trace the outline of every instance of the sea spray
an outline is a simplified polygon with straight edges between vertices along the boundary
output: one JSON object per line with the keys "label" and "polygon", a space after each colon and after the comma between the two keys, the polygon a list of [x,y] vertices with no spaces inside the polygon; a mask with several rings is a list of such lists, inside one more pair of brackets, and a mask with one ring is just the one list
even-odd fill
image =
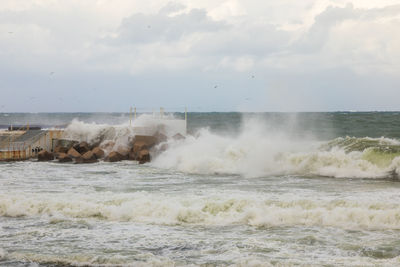
{"label": "sea spray", "polygon": [[400,154],[400,146],[397,140],[382,138],[341,138],[326,142],[318,141],[311,139],[299,139],[288,133],[268,127],[253,120],[244,124],[241,131],[235,136],[216,134],[207,129],[200,129],[195,136],[190,136],[182,141],[171,140],[168,145],[169,149],[154,159],[152,165],[156,167],[176,169],[184,172],[206,174],[224,173],[229,174],[237,174],[247,177],[296,174],[308,176],[310,175],[336,177],[363,178],[380,178],[397,176],[399,167],[397,158]]}
{"label": "sea spray", "polygon": [[[176,140],[170,137],[166,144],[161,144],[151,152],[153,160],[152,165],[159,168],[173,169],[188,173],[211,174],[235,174],[247,177],[256,177],[272,175],[293,175],[362,178],[398,178],[400,167],[398,158],[400,154],[400,142],[394,139],[384,138],[368,138],[342,137],[325,142],[309,136],[307,138],[296,136],[294,127],[287,126],[288,131],[253,118],[254,119],[244,119],[239,131],[235,133],[217,134],[206,128],[201,128],[193,135],[189,135],[183,140]],[[114,148],[127,147],[135,134],[140,134],[140,130],[147,129],[152,129],[150,134],[157,132],[170,133],[179,130],[176,125],[168,124],[169,120],[161,120],[145,114],[138,117],[132,128],[128,123],[116,125],[89,123],[73,120],[68,126],[65,131],[66,138],[93,143],[102,143],[107,154]],[[108,146],[111,140],[112,146]]]}
{"label": "sea spray", "polygon": [[128,122],[121,124],[110,125],[108,124],[99,124],[94,122],[90,123],[82,122],[75,118],[65,129],[64,134],[64,138],[69,139],[88,142],[90,144],[100,145],[106,152],[106,154],[110,152],[114,149],[123,148],[129,148],[135,135],[146,135],[150,136],[160,134],[170,137],[178,133],[182,134],[186,134],[186,122],[183,120],[178,120],[174,118],[173,114],[165,114],[163,118],[157,117],[147,114],[141,114],[138,118],[133,121],[133,124]]}
{"label": "sea spray", "polygon": [[226,135],[216,134],[205,128],[198,131],[195,136],[191,136],[180,142],[172,141],[171,142],[168,150],[157,157],[152,165],[164,168],[175,168],[181,171],[196,173],[217,173],[238,174],[246,176],[258,176],[278,171],[276,168],[276,158],[284,151],[293,153],[297,151],[309,151],[311,143],[307,141],[297,140],[291,139],[286,133],[278,132],[253,120],[245,123],[241,131],[235,134]]}

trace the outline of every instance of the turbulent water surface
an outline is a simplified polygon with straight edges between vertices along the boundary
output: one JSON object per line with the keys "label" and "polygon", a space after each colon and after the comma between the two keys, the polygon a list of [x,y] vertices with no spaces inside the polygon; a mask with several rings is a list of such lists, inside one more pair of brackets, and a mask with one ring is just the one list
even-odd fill
{"label": "turbulent water surface", "polygon": [[[400,113],[313,113],[285,114],[195,113],[189,115],[188,130],[190,134],[185,140],[168,142],[168,150],[153,158],[152,163],[140,165],[132,161],[112,163],[101,162],[87,165],[33,162],[0,163],[0,266],[61,266],[65,265],[98,266],[194,266],[200,265],[223,266],[400,266]],[[0,114],[0,125],[32,123],[47,126],[68,125],[69,134],[90,142],[110,128],[114,129],[107,139],[124,142],[129,131],[126,114],[78,114]]]}

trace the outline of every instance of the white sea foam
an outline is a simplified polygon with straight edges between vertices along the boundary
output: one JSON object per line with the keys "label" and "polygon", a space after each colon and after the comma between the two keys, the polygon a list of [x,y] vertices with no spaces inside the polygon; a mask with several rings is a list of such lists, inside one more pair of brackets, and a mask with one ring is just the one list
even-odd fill
{"label": "white sea foam", "polygon": [[53,255],[34,253],[29,253],[14,252],[7,254],[7,258],[18,261],[26,262],[27,260],[33,263],[28,266],[39,266],[39,264],[44,263],[45,265],[52,264],[52,263],[58,266],[87,266],[100,267],[127,266],[125,267],[134,266],[142,267],[149,266],[155,267],[170,266],[175,266],[173,261],[152,255],[145,255],[142,257],[147,258],[146,261],[141,261],[128,259],[126,256],[114,256],[100,257],[95,255],[85,254],[59,255]]}
{"label": "white sea foam", "polygon": [[[294,138],[286,132],[278,131],[271,127],[254,120],[244,122],[239,133],[235,135],[228,135],[216,134],[205,128],[201,129],[193,136],[189,136],[184,140],[175,140],[171,138],[168,142],[168,150],[159,155],[153,154],[153,160],[152,165],[159,168],[175,169],[184,172],[206,174],[224,173],[229,174],[237,174],[248,177],[291,174],[302,175],[314,175],[334,177],[365,178],[379,178],[400,174],[400,160],[394,156],[385,159],[384,164],[378,157],[375,161],[371,159],[371,151],[347,151],[347,147],[334,146],[328,150],[319,149],[321,142],[310,139],[304,139]],[[157,131],[177,132],[179,127],[172,125],[163,124],[158,120],[149,115],[141,115],[135,122],[135,127],[130,127],[129,123],[118,125],[87,123],[75,120],[66,128],[65,134],[68,138],[91,143],[112,141],[115,143],[114,147],[126,147],[134,135],[141,129],[152,129],[150,135]],[[380,145],[400,145],[398,140],[383,138],[366,138],[353,139],[355,143],[360,142],[375,142]]]}
{"label": "white sea foam", "polygon": [[164,115],[164,118],[155,117],[148,114],[143,114],[134,120],[132,126],[129,122],[114,125],[83,122],[75,119],[67,126],[64,132],[64,138],[79,141],[84,141],[90,143],[102,143],[111,141],[115,143],[115,147],[126,147],[134,135],[152,135],[158,132],[162,133],[168,136],[171,136],[177,133],[186,134],[185,121],[181,120],[177,120],[170,114]]}
{"label": "white sea foam", "polygon": [[[201,129],[195,136],[191,136],[182,141],[170,141],[169,149],[153,160],[153,166],[163,168],[169,168],[191,173],[212,174],[216,173],[239,174],[248,177],[270,175],[283,175],[288,174],[328,176],[333,177],[366,178],[375,178],[386,177],[391,174],[400,172],[400,161],[396,157],[383,166],[365,158],[368,151],[358,151],[346,152],[343,147],[334,147],[327,151],[319,149],[321,142],[316,141],[295,139],[287,134],[274,131],[253,121],[245,124],[241,132],[235,137],[219,135],[211,132],[207,129]],[[378,142],[399,145],[397,140],[382,138],[375,139],[369,138]]]}
{"label": "white sea foam", "polygon": [[323,199],[301,198],[291,195],[285,195],[275,199],[263,194],[249,196],[239,193],[232,199],[232,194],[215,196],[173,196],[160,194],[139,192],[130,194],[116,194],[108,193],[92,195],[60,194],[54,196],[50,194],[34,195],[24,193],[0,196],[0,216],[18,217],[25,216],[31,217],[40,216],[48,216],[56,220],[63,217],[97,219],[111,221],[128,221],[172,225],[183,225],[187,224],[204,225],[231,225],[240,224],[260,227],[287,226],[303,225],[308,226],[330,226],[348,229],[400,229],[400,207],[395,196],[382,197],[372,200],[367,198],[358,200],[349,198],[339,199],[321,198]]}

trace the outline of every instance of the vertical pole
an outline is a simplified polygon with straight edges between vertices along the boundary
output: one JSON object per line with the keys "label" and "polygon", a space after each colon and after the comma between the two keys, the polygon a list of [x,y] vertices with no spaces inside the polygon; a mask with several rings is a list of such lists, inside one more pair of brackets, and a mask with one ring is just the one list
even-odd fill
{"label": "vertical pole", "polygon": [[164,114],[164,110],[161,106],[160,108],[160,118],[162,119]]}
{"label": "vertical pole", "polygon": [[185,121],[187,124],[187,107],[185,107]]}
{"label": "vertical pole", "polygon": [[134,107],[134,118],[136,121],[137,116],[136,107]]}
{"label": "vertical pole", "polygon": [[130,107],[130,128],[132,125],[132,107]]}
{"label": "vertical pole", "polygon": [[187,133],[187,107],[185,107],[185,136]]}
{"label": "vertical pole", "polygon": [[8,154],[8,158],[11,159],[11,138],[12,138],[10,135],[9,139]]}
{"label": "vertical pole", "polygon": [[29,121],[27,124],[27,130],[29,131],[30,126],[29,125]]}

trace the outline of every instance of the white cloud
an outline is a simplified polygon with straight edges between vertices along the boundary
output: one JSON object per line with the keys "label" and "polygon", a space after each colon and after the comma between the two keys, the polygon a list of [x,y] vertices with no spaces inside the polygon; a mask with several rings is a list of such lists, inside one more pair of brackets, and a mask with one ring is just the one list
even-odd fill
{"label": "white cloud", "polygon": [[[132,78],[144,77],[156,73],[169,77],[202,76],[206,84],[213,84],[218,76],[229,77],[236,90],[247,90],[239,85],[240,74],[248,77],[250,73],[258,73],[262,76],[268,76],[273,73],[282,80],[275,82],[281,86],[258,84],[259,94],[266,94],[261,90],[272,90],[269,95],[278,100],[286,98],[280,93],[298,90],[293,82],[313,76],[313,82],[318,85],[324,73],[348,73],[359,79],[385,75],[396,84],[400,79],[400,7],[395,0],[370,1],[366,0],[319,0],[289,1],[225,0],[221,1],[201,0],[183,0],[172,2],[161,0],[150,1],[98,0],[79,1],[3,0],[0,9],[0,64],[1,76],[11,71],[18,72],[22,75],[54,71],[72,75],[76,73],[101,73],[102,79],[106,79],[104,73]],[[332,79],[331,84],[336,82],[334,76],[328,75],[324,79]],[[303,93],[295,93],[296,98],[306,98]],[[387,90],[395,94],[389,82]],[[295,107],[301,108],[301,103]]]}

